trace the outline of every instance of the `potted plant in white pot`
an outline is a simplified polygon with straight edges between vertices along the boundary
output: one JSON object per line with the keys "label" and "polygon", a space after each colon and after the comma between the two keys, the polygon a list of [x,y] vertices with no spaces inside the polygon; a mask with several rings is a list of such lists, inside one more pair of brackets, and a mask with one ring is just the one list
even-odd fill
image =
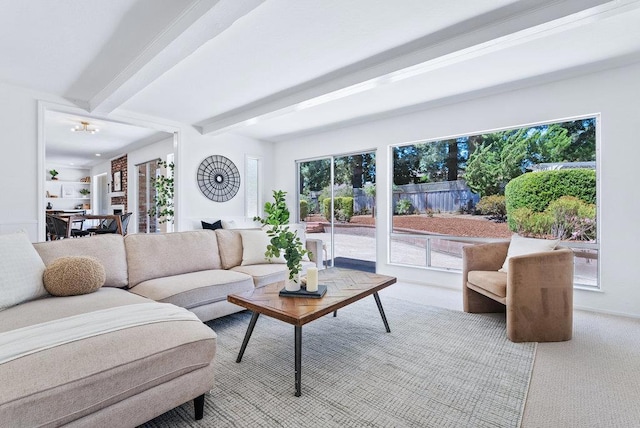
{"label": "potted plant in white pot", "polygon": [[302,261],[304,256],[311,253],[303,248],[301,240],[296,231],[290,229],[288,225],[290,214],[285,201],[286,192],[277,190],[273,190],[274,203],[266,202],[264,209],[267,217],[263,218],[258,216],[254,217],[254,221],[260,221],[263,225],[268,226],[267,233],[270,238],[270,242],[265,253],[265,257],[269,259],[284,256],[288,270],[288,280],[285,285],[286,291],[298,291],[300,288],[300,275],[302,271]]}

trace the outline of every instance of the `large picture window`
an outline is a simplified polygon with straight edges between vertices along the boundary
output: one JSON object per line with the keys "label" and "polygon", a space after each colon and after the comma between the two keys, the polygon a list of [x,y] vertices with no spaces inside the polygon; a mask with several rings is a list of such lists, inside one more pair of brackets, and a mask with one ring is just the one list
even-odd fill
{"label": "large picture window", "polygon": [[551,123],[441,140],[412,143],[393,147],[393,227],[391,235],[390,263],[450,270],[461,270],[462,259],[461,252],[462,246],[473,243],[507,239],[514,233],[529,237],[559,239],[563,245],[575,249],[575,283],[582,286],[598,287],[598,263],[596,172],[596,117],[588,117],[570,121]]}

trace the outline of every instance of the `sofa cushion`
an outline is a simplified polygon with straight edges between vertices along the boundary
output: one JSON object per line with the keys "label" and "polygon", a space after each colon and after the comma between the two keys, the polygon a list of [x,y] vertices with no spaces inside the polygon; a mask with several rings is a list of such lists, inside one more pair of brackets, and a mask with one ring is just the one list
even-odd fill
{"label": "sofa cushion", "polygon": [[228,294],[243,292],[253,290],[254,288],[252,279],[248,275],[237,272],[218,269],[212,270],[200,271],[148,280],[139,284],[129,291],[159,302],[170,303],[189,309],[195,307],[220,301],[225,301]]}
{"label": "sofa cushion", "polygon": [[239,232],[242,238],[242,260],[241,265],[244,266],[260,264],[268,264],[272,263],[277,264],[283,264],[287,262],[282,254],[278,257],[267,258],[265,255],[271,239],[265,230],[240,230]]}
{"label": "sofa cushion", "polygon": [[104,284],[106,276],[104,268],[100,262],[95,258],[91,257],[62,257],[49,264],[44,273],[43,279],[46,290],[53,296],[69,296],[87,294],[97,291]]}
{"label": "sofa cushion", "polygon": [[118,234],[96,235],[86,239],[66,239],[32,244],[46,265],[48,265],[58,258],[69,256],[88,256],[97,258],[105,269],[106,277],[104,287],[124,287],[128,284],[127,277],[127,262],[123,237]]}
{"label": "sofa cushion", "polygon": [[129,287],[135,287],[140,283],[148,280],[204,270],[218,269],[222,267],[218,250],[216,234],[206,230],[155,234],[137,234],[127,235],[124,240],[125,244],[129,278]]}
{"label": "sofa cushion", "polygon": [[[274,283],[284,281],[288,278],[288,269],[286,264],[262,264],[260,265],[238,266],[231,269],[232,271],[239,272],[252,276],[255,287],[262,287]],[[315,262],[306,262],[302,261],[302,274],[305,274],[307,268],[316,266]]]}
{"label": "sofa cushion", "polygon": [[217,229],[215,233],[218,241],[219,253],[223,270],[224,269],[228,269],[240,265],[242,261],[243,251],[242,238],[238,230]]}
{"label": "sofa cushion", "polygon": [[470,271],[468,274],[468,282],[471,284],[488,291],[491,293],[500,297],[506,297],[507,275],[509,274],[495,271]]}
{"label": "sofa cushion", "polygon": [[0,236],[0,311],[12,306],[47,295],[42,281],[45,265],[25,233],[19,232]]}
{"label": "sofa cushion", "polygon": [[[216,336],[210,328],[198,321],[172,321],[143,325],[116,331],[62,345],[16,359],[0,365],[0,376],[3,392],[0,396],[0,413],[4,421],[11,421],[11,426],[60,426],[134,396],[144,391],[193,371],[210,365],[216,352]],[[0,312],[0,332],[74,315],[117,306],[149,302],[148,300],[123,290],[102,287],[97,293],[68,297],[54,297],[32,301]]]}
{"label": "sofa cushion", "polygon": [[512,257],[554,250],[561,240],[526,238],[522,237],[517,234],[514,234],[511,239],[508,250],[507,256],[501,269],[498,270],[501,272],[508,272],[509,259]]}

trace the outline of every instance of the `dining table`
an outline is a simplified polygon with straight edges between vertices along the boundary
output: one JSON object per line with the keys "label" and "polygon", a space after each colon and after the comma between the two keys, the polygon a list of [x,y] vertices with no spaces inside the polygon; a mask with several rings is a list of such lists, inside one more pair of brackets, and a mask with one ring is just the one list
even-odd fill
{"label": "dining table", "polygon": [[66,234],[67,239],[71,237],[72,226],[74,222],[86,220],[115,220],[117,227],[117,233],[123,235],[123,230],[121,218],[121,215],[117,214],[72,214],[63,216],[63,218],[68,219]]}

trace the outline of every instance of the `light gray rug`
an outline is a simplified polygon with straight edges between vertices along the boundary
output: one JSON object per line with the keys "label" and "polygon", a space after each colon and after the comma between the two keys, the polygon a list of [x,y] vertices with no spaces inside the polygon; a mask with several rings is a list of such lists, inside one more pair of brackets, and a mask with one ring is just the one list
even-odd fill
{"label": "light gray rug", "polygon": [[146,427],[459,427],[519,427],[535,354],[535,343],[516,344],[506,340],[504,314],[477,315],[426,306],[382,296],[382,300],[392,333],[386,333],[373,297],[368,298],[340,310],[337,318],[326,316],[303,327],[302,397],[294,397],[294,327],[265,316],[260,317],[241,363],[237,364],[235,360],[250,318],[248,311],[207,323],[218,333],[215,388],[206,399],[204,420],[194,421],[192,403],[188,403],[149,422]]}

